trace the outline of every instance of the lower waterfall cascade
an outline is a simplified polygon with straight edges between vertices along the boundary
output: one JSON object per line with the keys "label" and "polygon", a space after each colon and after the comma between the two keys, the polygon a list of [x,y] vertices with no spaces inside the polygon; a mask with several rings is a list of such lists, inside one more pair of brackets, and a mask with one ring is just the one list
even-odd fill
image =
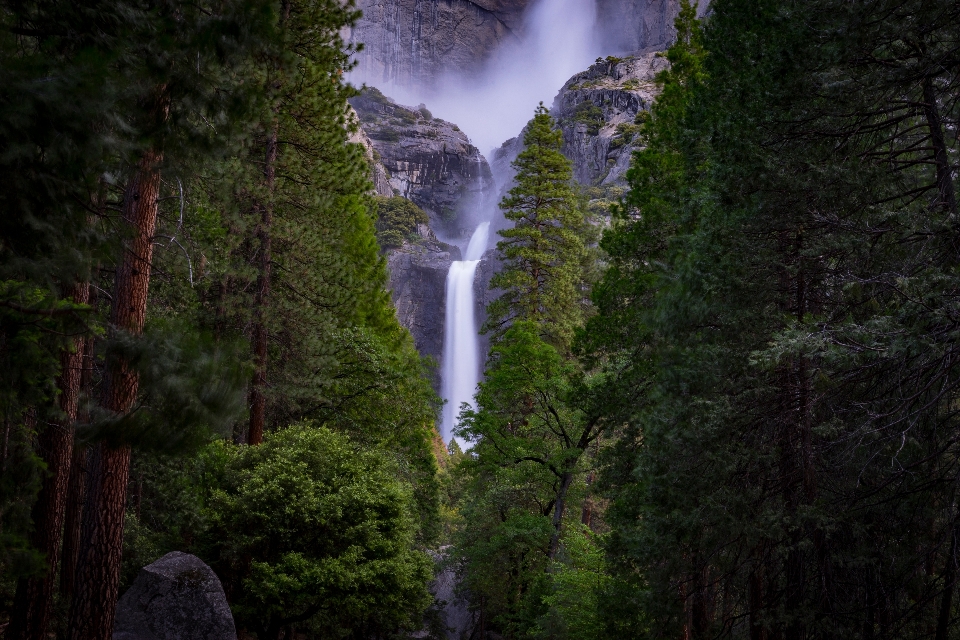
{"label": "lower waterfall cascade", "polygon": [[442,438],[448,444],[454,437],[453,433],[463,402],[474,408],[474,394],[481,375],[478,329],[476,325],[474,285],[476,270],[487,247],[490,222],[483,222],[474,230],[464,255],[464,260],[452,262],[446,281],[445,329],[442,370],[443,396],[445,400],[442,419]]}

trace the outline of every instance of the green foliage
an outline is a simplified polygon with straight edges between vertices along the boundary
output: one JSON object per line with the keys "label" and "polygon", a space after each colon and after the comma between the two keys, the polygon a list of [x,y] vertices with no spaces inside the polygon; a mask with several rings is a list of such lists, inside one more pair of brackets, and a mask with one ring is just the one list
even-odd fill
{"label": "green foliage", "polygon": [[[609,566],[614,573],[603,606],[610,635],[654,637],[928,637],[950,638],[954,568],[956,452],[943,436],[954,429],[953,391],[928,392],[957,375],[936,335],[954,330],[940,321],[952,303],[939,295],[955,273],[955,257],[944,245],[911,242],[910,237],[943,238],[940,224],[954,209],[937,152],[939,128],[956,118],[955,77],[941,67],[957,37],[956,9],[924,3],[764,3],[718,0],[702,27],[686,2],[677,21],[678,41],[666,54],[672,65],[657,78],[663,89],[640,133],[642,144],[628,177],[631,189],[603,241],[611,266],[593,294],[598,309],[581,344],[618,384],[596,387],[606,418],[621,426],[603,474],[610,506]],[[918,107],[922,94],[941,119]]]}
{"label": "green foliage", "polygon": [[[384,492],[369,491],[399,508],[391,544],[408,554],[392,565],[406,592],[379,618],[367,616],[370,634],[414,625],[430,566],[410,549],[437,539],[439,486],[432,446],[437,400],[428,383],[428,371],[394,316],[376,236],[376,218],[362,149],[348,142],[351,125],[346,100],[353,92],[342,80],[354,50],[342,41],[340,31],[359,17],[354,3],[325,0],[283,3],[240,0],[214,3],[2,3],[0,11],[0,165],[2,172],[0,231],[0,526],[1,619],[9,609],[14,579],[42,569],[41,559],[29,548],[30,512],[45,469],[35,449],[38,435],[64,420],[56,403],[62,355],[84,337],[95,343],[81,391],[79,433],[82,440],[135,446],[122,579],[129,581],[139,567],[172,549],[210,549],[199,541],[212,527],[211,491],[224,485],[231,447],[204,446],[241,420],[250,361],[248,342],[258,265],[256,234],[264,205],[273,211],[273,279],[266,318],[270,339],[270,427],[314,417],[362,446]],[[164,151],[145,335],[133,336],[106,330],[115,270],[128,231],[118,221],[126,182],[146,148]],[[106,358],[121,355],[138,372],[139,394],[134,412],[110,416],[96,408]],[[280,140],[274,189],[268,188],[263,174],[265,141],[275,129]],[[69,302],[73,282],[92,282],[93,298],[89,306]],[[160,119],[146,98],[163,86],[170,111]]]}
{"label": "green foliage", "polygon": [[210,533],[220,551],[221,562],[227,564],[234,595],[233,610],[239,621],[267,638],[292,620],[306,622],[317,638],[340,638],[345,634],[378,635],[404,629],[414,631],[429,600],[425,584],[430,579],[432,563],[424,553],[411,549],[415,530],[410,496],[395,478],[383,455],[357,449],[348,439],[329,430],[303,424],[271,434],[261,447],[238,447],[226,466],[223,489],[213,496],[214,523]]}
{"label": "green foliage", "polygon": [[377,238],[381,247],[385,248],[402,246],[403,242],[413,240],[417,233],[417,224],[427,224],[429,221],[426,213],[413,202],[404,197],[376,197],[378,218],[376,224]]}
{"label": "green foliage", "polygon": [[601,539],[587,527],[581,525],[567,527],[561,540],[562,548],[559,561],[554,562],[548,575],[549,590],[541,599],[548,610],[538,623],[538,636],[559,640],[567,638],[571,640],[598,640],[605,637],[606,625],[600,601],[607,593],[610,582]]}
{"label": "green foliage", "polygon": [[587,133],[590,135],[597,135],[605,121],[603,111],[590,100],[586,100],[578,104],[574,112],[574,122],[583,123],[587,125]]}
{"label": "green foliage", "polygon": [[628,123],[621,123],[617,125],[616,130],[617,135],[621,136],[628,142],[632,141],[641,129],[641,125]]}
{"label": "green foliage", "polygon": [[542,103],[527,128],[524,138],[524,148],[512,165],[516,170],[516,184],[500,204],[506,218],[514,223],[513,228],[501,231],[497,249],[504,268],[492,278],[491,287],[504,292],[490,305],[486,330],[500,336],[513,319],[523,319],[536,322],[545,336],[556,345],[569,344],[574,329],[583,319],[583,259],[586,254],[584,239],[587,223],[572,186],[570,162],[561,154],[562,134]]}
{"label": "green foliage", "polygon": [[249,370],[238,363],[243,361],[238,357],[242,345],[214,344],[209,336],[196,333],[192,327],[183,323],[159,321],[147,328],[144,335],[135,338],[117,334],[104,344],[105,350],[112,355],[120,354],[139,374],[143,406],[139,411],[119,416],[92,407],[90,422],[77,428],[79,442],[105,441],[114,446],[128,444],[141,451],[176,453],[193,450],[215,438],[223,437],[229,433],[234,421],[242,412],[245,399],[245,382],[249,375]]}

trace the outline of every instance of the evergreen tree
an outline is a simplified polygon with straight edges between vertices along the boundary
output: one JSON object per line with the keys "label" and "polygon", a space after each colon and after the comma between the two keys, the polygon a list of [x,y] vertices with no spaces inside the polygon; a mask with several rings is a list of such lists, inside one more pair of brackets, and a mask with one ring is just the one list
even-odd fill
{"label": "evergreen tree", "polygon": [[468,457],[458,465],[467,477],[462,506],[467,527],[460,535],[458,548],[465,558],[464,573],[471,592],[481,599],[484,615],[501,633],[524,634],[536,630],[553,584],[544,572],[552,570],[559,554],[569,505],[583,499],[588,450],[602,432],[602,423],[576,401],[586,385],[584,373],[570,351],[573,334],[585,318],[586,261],[589,226],[572,183],[570,163],[560,152],[562,136],[542,103],[524,133],[525,148],[514,163],[517,183],[500,205],[516,226],[502,232],[497,248],[503,267],[490,284],[502,294],[490,305],[487,329],[494,334],[484,382],[479,384],[476,410],[464,409],[457,434],[475,443]]}
{"label": "evergreen tree", "polygon": [[575,327],[583,321],[584,289],[582,265],[586,221],[573,187],[570,161],[561,154],[562,134],[542,102],[524,133],[524,149],[514,162],[516,184],[500,204],[506,218],[514,223],[513,227],[499,232],[503,239],[496,246],[503,268],[492,278],[491,287],[503,291],[489,307],[487,329],[497,336],[502,334],[514,319],[535,321],[546,339],[562,349],[569,346]]}

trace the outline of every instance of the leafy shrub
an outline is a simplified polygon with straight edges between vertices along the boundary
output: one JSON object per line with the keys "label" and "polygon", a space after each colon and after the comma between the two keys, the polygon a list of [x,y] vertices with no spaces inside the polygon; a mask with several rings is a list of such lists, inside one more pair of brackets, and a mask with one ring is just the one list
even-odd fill
{"label": "leafy shrub", "polygon": [[377,237],[381,248],[399,247],[407,240],[412,240],[416,233],[418,224],[425,224],[429,221],[426,213],[410,200],[402,197],[384,197],[376,197],[378,208],[378,216],[376,224]]}
{"label": "leafy shrub", "polygon": [[640,125],[627,123],[622,123],[617,125],[615,132],[623,138],[624,142],[628,142],[632,140],[640,130]]}
{"label": "leafy shrub", "polygon": [[602,110],[592,102],[588,101],[584,101],[577,106],[574,113],[574,121],[587,124],[587,132],[591,135],[597,135],[604,122],[604,116]]}
{"label": "leafy shrub", "polygon": [[422,615],[431,599],[426,586],[432,575],[432,562],[426,554],[413,549],[412,498],[395,476],[384,455],[374,450],[361,450],[344,435],[305,422],[269,435],[260,447],[221,445],[233,451],[226,466],[223,486],[211,499],[214,525],[210,531],[219,549],[219,573],[226,578],[233,612],[239,624],[254,630],[262,640],[277,637],[280,629],[294,622],[313,638],[378,637],[419,628]]}
{"label": "leafy shrub", "polygon": [[381,128],[369,134],[371,138],[388,142],[399,142],[401,136],[397,130],[389,128]]}

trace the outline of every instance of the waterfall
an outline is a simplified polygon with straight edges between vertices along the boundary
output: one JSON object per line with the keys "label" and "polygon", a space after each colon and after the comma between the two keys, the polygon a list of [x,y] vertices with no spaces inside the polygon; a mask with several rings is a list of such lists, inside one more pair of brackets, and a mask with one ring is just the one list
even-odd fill
{"label": "waterfall", "polygon": [[444,407],[442,421],[442,435],[445,442],[450,443],[462,402],[474,407],[474,394],[481,375],[481,360],[475,314],[474,279],[477,267],[487,246],[490,222],[482,222],[474,231],[464,254],[464,260],[452,262],[446,281],[446,301],[443,360],[441,374],[444,398],[447,402]]}

